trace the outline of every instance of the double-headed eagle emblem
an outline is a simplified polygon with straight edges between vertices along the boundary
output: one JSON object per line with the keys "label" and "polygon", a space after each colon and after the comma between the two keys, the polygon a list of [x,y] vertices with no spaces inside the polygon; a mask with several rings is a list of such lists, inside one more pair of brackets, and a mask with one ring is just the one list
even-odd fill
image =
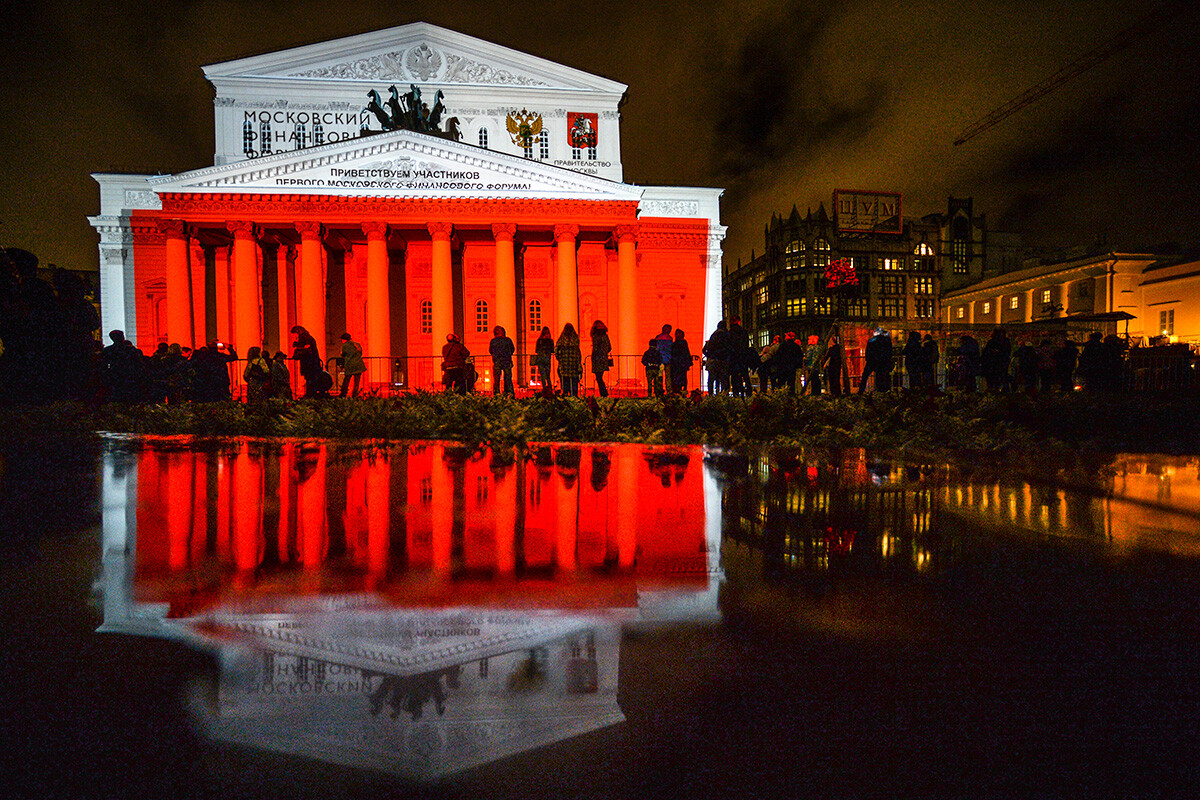
{"label": "double-headed eagle emblem", "polygon": [[543,123],[541,114],[532,113],[523,108],[520,112],[516,113],[511,112],[507,115],[506,122],[507,129],[511,135],[514,144],[523,148],[530,148],[535,140],[542,131]]}

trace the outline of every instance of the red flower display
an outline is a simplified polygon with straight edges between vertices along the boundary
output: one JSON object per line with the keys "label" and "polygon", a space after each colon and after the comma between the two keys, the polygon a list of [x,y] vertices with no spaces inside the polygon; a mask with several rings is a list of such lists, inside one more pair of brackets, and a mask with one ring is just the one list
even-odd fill
{"label": "red flower display", "polygon": [[826,286],[831,289],[847,286],[856,286],[859,281],[851,259],[844,257],[830,262],[825,271]]}

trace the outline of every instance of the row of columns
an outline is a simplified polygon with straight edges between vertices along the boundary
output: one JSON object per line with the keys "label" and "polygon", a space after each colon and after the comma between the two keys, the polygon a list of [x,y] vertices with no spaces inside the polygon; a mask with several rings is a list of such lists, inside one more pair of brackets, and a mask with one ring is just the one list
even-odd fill
{"label": "row of columns", "polygon": [[[233,286],[233,339],[240,352],[263,341],[260,286],[257,253],[257,229],[253,222],[236,221],[225,224],[233,239],[231,274]],[[195,347],[196,315],[188,256],[187,225],[183,220],[161,220],[159,226],[165,237],[167,340]],[[360,225],[367,239],[365,355],[391,355],[390,327],[389,266],[387,246],[388,224],[371,221]],[[299,265],[296,276],[296,316],[322,347],[326,344],[325,276],[322,255],[323,225],[312,220],[294,224],[301,237]],[[426,224],[432,243],[432,331],[435,354],[453,330],[453,288],[451,250],[452,223],[434,222]],[[614,231],[618,253],[618,306],[621,310],[617,333],[616,352],[633,353],[641,351],[637,338],[636,247],[637,225],[618,225]],[[518,225],[500,222],[491,226],[495,244],[496,322],[512,334],[518,330],[514,243]],[[577,262],[578,224],[561,224],[554,226],[554,239],[557,250],[558,322],[579,327]],[[280,314],[281,344],[289,338],[285,314]],[[278,286],[287,286],[286,266],[281,260]]]}

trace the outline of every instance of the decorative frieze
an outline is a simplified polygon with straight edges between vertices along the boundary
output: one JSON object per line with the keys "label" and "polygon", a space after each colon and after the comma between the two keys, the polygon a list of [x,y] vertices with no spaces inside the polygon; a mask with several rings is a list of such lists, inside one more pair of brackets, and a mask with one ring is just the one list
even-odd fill
{"label": "decorative frieze", "polygon": [[404,82],[491,85],[536,86],[549,86],[543,81],[477,61],[457,53],[447,53],[425,41],[406,50],[399,50],[342,63],[291,73],[292,77],[321,78],[359,81]]}

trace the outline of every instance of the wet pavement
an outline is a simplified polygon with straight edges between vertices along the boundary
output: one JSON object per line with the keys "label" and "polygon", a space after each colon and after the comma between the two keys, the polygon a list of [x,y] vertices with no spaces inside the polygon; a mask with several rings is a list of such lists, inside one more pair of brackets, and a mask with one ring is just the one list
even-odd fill
{"label": "wet pavement", "polygon": [[621,445],[550,445],[520,457],[433,443],[407,444],[109,439],[104,445],[45,443],[4,450],[0,486],[4,664],[14,700],[4,717],[11,791],[20,797],[529,797],[1091,797],[1188,796],[1197,777],[1200,459],[1122,456],[1088,488],[1034,485],[959,466],[885,462],[864,453],[728,452]]}

